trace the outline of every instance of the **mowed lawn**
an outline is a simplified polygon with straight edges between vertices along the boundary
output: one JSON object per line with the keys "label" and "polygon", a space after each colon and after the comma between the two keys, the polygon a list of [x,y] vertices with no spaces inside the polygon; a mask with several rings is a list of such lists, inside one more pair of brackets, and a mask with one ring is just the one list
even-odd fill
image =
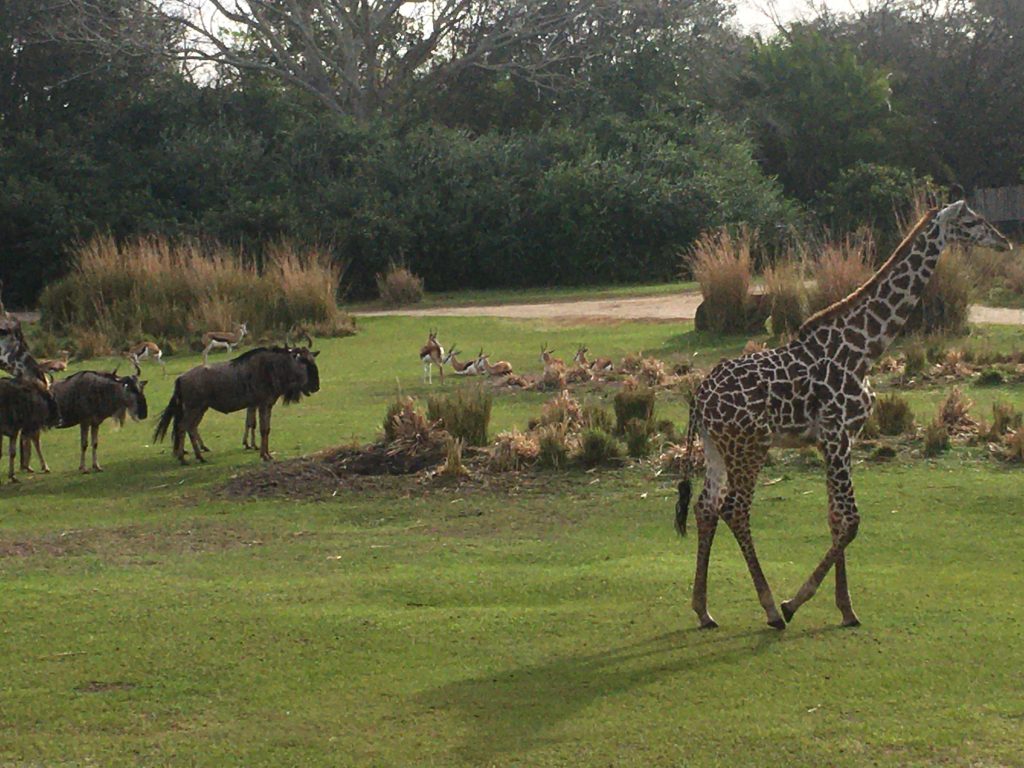
{"label": "mowed lawn", "polygon": [[[202,433],[212,449],[210,465],[181,467],[150,435],[174,380],[148,365],[150,420],[101,432],[102,475],[78,476],[77,430],[48,433],[44,447],[54,472],[0,488],[0,766],[238,765],[537,766],[1023,765],[1024,756],[1024,566],[1021,555],[1024,471],[960,447],[937,461],[908,457],[879,465],[859,455],[855,478],[863,521],[848,558],[852,595],[864,627],[841,630],[830,579],[783,633],[767,628],[740,553],[726,527],[720,527],[712,559],[709,607],[722,628],[702,633],[689,606],[696,539],[675,536],[673,480],[646,464],[616,471],[529,474],[492,492],[398,479],[316,501],[232,501],[220,490],[227,480],[259,463],[241,448],[243,415],[207,415]],[[281,460],[377,434],[386,404],[396,393],[425,394],[416,352],[426,336],[428,321],[382,317],[362,322],[358,337],[320,342],[321,392],[297,406],[275,408],[272,446]],[[440,322],[441,341],[474,353],[481,347],[535,374],[542,342],[569,359],[579,342],[614,358],[638,350],[707,367],[742,347],[745,339],[715,340],[679,324],[549,325],[454,317]],[[790,597],[828,548],[823,474],[811,459],[779,451],[754,502],[754,536],[778,601]],[[540,410],[543,394],[498,393],[491,432],[524,424]],[[994,398],[1024,407],[1024,388],[966,388],[983,413]],[[929,419],[946,387],[911,392],[920,420]],[[657,414],[685,424],[682,396],[666,393]],[[995,347],[1024,344],[1020,329],[988,329]],[[198,363],[196,356],[167,361],[175,375]]]}

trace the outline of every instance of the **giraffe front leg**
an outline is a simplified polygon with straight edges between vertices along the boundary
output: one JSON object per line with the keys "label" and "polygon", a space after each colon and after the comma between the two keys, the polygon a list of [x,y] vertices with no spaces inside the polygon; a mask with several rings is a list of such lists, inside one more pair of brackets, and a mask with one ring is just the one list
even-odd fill
{"label": "giraffe front leg", "polygon": [[842,613],[844,626],[857,626],[861,623],[853,611],[848,590],[845,562],[845,549],[856,537],[860,519],[854,495],[851,477],[850,436],[844,432],[839,436],[822,444],[822,450],[826,460],[829,501],[829,521],[832,537],[832,545],[814,571],[792,599],[783,603],[781,607],[787,622],[791,620],[798,608],[813,596],[832,566],[836,565],[836,602]]}
{"label": "giraffe front leg", "polygon": [[843,616],[843,626],[854,627],[860,626],[860,622],[852,606],[852,602],[849,593],[846,572],[845,549],[838,557],[835,565],[836,571],[836,604]]}
{"label": "giraffe front leg", "polygon": [[785,629],[786,622],[777,610],[772,592],[758,560],[749,524],[749,497],[739,499],[735,501],[731,498],[726,501],[732,508],[728,517],[724,517],[733,533],[746,561],[760,602],[766,614],[768,625],[776,629]]}

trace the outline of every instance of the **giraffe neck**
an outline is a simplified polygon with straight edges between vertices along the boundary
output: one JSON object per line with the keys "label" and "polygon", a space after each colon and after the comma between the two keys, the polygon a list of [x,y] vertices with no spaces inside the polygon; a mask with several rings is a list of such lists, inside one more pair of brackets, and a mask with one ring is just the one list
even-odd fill
{"label": "giraffe neck", "polygon": [[906,323],[934,272],[939,258],[946,245],[945,235],[939,223],[933,219],[922,222],[869,281],[850,296],[822,313],[817,323],[813,317],[801,330],[801,337],[817,342],[822,356],[840,363],[847,369],[862,377],[889,346]]}

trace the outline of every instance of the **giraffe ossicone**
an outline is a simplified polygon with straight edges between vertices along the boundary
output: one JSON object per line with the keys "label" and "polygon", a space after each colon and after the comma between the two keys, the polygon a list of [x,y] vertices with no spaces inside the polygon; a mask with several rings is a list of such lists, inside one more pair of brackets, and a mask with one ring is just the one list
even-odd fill
{"label": "giraffe ossicone", "polygon": [[[1008,250],[1010,241],[960,200],[940,210],[931,210],[915,225],[894,253],[869,280],[846,298],[810,317],[788,344],[722,362],[715,366],[694,394],[687,436],[689,457],[696,437],[701,437],[706,461],[705,483],[695,505],[698,546],[692,605],[703,628],[718,626],[707,610],[707,568],[719,519],[731,529],[743,553],[769,625],[782,630],[801,605],[813,596],[830,569],[835,568],[836,602],[845,626],[858,626],[847,583],[845,549],[856,536],[860,520],[851,478],[851,448],[875,401],[866,376],[871,366],[892,342],[918,302],[943,250],[955,242]],[[781,616],[757,557],[750,529],[750,511],[756,480],[772,444],[816,444],[825,458],[831,547],[792,599],[781,603]],[[685,532],[693,462],[685,467],[676,509],[676,529]]]}

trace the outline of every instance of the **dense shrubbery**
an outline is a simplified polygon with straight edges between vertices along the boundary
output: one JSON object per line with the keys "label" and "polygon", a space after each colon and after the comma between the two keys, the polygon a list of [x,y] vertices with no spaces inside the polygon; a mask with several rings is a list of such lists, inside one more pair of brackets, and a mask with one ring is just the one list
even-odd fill
{"label": "dense shrubbery", "polygon": [[315,250],[301,251],[281,242],[268,249],[262,268],[244,256],[220,246],[203,247],[193,242],[174,243],[165,238],[140,239],[120,244],[109,237],[95,237],[76,252],[70,273],[49,286],[40,297],[43,327],[51,333],[70,337],[81,357],[121,349],[144,338],[188,344],[209,330],[232,330],[237,323],[246,322],[253,336],[271,333],[282,337],[297,325],[315,336],[347,335],[355,330],[351,319],[336,306],[341,271],[328,256]]}
{"label": "dense shrubbery", "polygon": [[156,234],[212,238],[262,258],[262,244],[286,237],[298,242],[327,244],[337,262],[346,265],[346,286],[353,296],[376,295],[376,276],[399,258],[433,290],[477,287],[607,283],[671,278],[676,271],[675,254],[705,229],[740,220],[756,225],[791,221],[795,216],[777,184],[762,174],[742,133],[712,117],[695,123],[603,116],[572,127],[555,125],[528,132],[472,134],[423,122],[408,130],[397,119],[357,122],[297,109],[298,105],[255,88],[245,93],[221,92],[178,84],[148,94],[123,112],[105,114],[74,140],[27,134],[0,142],[0,236],[10,259],[24,266],[6,275],[10,302],[26,302],[64,267],[63,251],[74,238],[105,232],[119,238]]}

